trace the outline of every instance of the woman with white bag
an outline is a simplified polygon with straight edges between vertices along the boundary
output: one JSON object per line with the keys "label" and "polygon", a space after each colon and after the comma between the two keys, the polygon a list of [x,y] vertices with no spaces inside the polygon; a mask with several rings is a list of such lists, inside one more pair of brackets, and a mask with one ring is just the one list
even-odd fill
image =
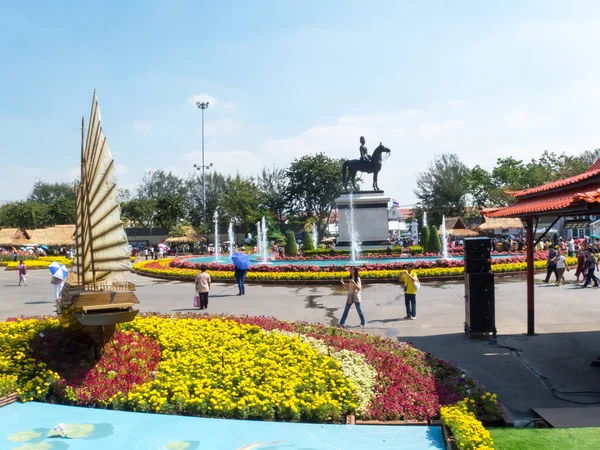
{"label": "woman with white bag", "polygon": [[399,281],[404,283],[404,292],[406,311],[406,317],[403,319],[410,320],[416,320],[416,294],[420,286],[417,275],[413,266],[407,264],[408,270],[401,271]]}

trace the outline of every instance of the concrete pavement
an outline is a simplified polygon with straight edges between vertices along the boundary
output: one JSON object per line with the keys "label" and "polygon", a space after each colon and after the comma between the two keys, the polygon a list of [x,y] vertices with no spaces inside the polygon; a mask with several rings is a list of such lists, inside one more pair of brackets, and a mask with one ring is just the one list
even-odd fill
{"label": "concrete pavement", "polygon": [[[587,403],[600,402],[600,394],[592,394],[600,384],[600,368],[590,367],[590,361],[600,356],[600,289],[590,288],[584,290],[571,285],[557,287],[540,283],[536,284],[536,337],[526,337],[526,289],[524,279],[496,279],[496,324],[499,334],[496,344],[487,338],[469,340],[463,332],[464,314],[464,284],[455,282],[424,284],[418,294],[417,307],[417,320],[406,322],[402,288],[396,284],[366,285],[363,294],[363,308],[367,322],[366,332],[408,342],[443,359],[452,361],[480,381],[491,391],[497,393],[501,402],[516,416],[529,416],[532,408],[546,408],[576,405],[557,398]],[[246,296],[237,296],[237,286],[214,282],[207,312],[273,316],[283,320],[299,320],[336,325],[345,304],[345,292],[341,286],[274,286],[246,285]],[[18,287],[18,273],[0,270],[0,320],[19,315],[54,314],[53,288],[46,271],[28,271],[28,287]],[[142,312],[157,311],[164,313],[192,312],[193,284],[186,282],[158,280],[131,274],[130,281],[135,282]],[[352,309],[347,324],[358,328],[359,320]],[[574,394],[584,391],[586,395]]]}

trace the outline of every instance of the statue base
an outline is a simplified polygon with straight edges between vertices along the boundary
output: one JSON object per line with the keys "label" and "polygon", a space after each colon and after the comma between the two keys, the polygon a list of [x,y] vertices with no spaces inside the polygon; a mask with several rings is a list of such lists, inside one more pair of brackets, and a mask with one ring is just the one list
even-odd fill
{"label": "statue base", "polygon": [[[355,227],[362,250],[370,250],[386,248],[390,245],[389,241],[388,222],[388,205],[390,197],[385,196],[384,192],[380,190],[378,191],[359,191],[353,193],[354,215],[354,219]],[[348,224],[350,216],[350,201],[349,194],[343,194],[335,200],[338,210],[338,229],[339,233],[337,241],[336,248],[341,250],[350,249],[350,237]]]}

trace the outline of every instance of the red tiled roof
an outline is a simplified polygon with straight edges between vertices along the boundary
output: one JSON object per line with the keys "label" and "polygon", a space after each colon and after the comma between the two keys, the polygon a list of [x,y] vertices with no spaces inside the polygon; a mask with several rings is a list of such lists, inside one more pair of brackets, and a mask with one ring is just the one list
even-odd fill
{"label": "red tiled roof", "polygon": [[561,187],[567,186],[590,178],[600,174],[600,168],[592,170],[596,165],[599,165],[600,158],[589,170],[581,174],[552,182],[532,188],[513,192],[507,191],[507,193],[515,197],[520,197],[541,192],[552,190]]}
{"label": "red tiled roof", "polygon": [[573,193],[568,193],[570,194],[555,195],[540,197],[529,200],[523,200],[514,204],[486,214],[486,217],[508,217],[537,212],[543,212],[565,208],[571,205],[576,200]]}
{"label": "red tiled roof", "polygon": [[587,170],[590,171],[599,170],[600,168],[600,158]]}
{"label": "red tiled roof", "polygon": [[484,213],[485,217],[511,217],[530,214],[532,213],[554,211],[570,207],[576,203],[583,202],[592,203],[596,202],[600,203],[600,183],[596,183],[588,187],[589,191],[583,192],[577,192],[577,189],[559,193],[540,196],[530,199],[523,199],[512,205]]}

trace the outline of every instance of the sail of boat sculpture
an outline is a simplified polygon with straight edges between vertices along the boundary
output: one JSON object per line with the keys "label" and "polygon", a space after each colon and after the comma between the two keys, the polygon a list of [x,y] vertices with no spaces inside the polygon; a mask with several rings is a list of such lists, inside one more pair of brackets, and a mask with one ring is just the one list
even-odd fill
{"label": "sail of boat sculpture", "polygon": [[82,118],[81,175],[76,191],[76,254],[73,266],[58,303],[59,320],[63,327],[77,331],[82,330],[91,336],[97,344],[101,345],[112,338],[116,324],[133,320],[139,311],[133,308],[140,302],[134,294],[135,286],[126,280],[126,274],[130,272],[131,265],[127,239],[120,216],[120,209],[117,195],[116,172],[114,163],[106,137],[101,126],[101,118],[95,91],[86,138],[84,143],[84,119]]}

